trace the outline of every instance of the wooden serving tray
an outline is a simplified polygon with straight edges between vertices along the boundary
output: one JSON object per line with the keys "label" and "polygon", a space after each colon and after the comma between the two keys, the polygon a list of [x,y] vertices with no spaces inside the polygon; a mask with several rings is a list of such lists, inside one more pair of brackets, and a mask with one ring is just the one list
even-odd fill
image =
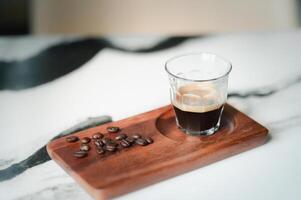
{"label": "wooden serving tray", "polygon": [[[154,139],[154,143],[147,146],[134,146],[103,157],[99,156],[96,152],[94,144],[90,144],[91,148],[87,157],[80,159],[73,157],[73,153],[79,149],[79,143],[67,143],[64,137],[54,140],[47,145],[47,150],[52,159],[55,161],[96,199],[105,199],[115,197],[138,189],[160,181],[206,165],[263,144],[267,141],[267,129],[244,114],[229,105],[225,105],[220,131],[210,136],[196,137],[198,136],[188,136],[182,133],[176,126],[172,107],[169,105],[144,113],[129,118],[81,131],[73,134],[81,138],[87,136],[91,137],[94,133],[99,132],[106,133],[106,127],[113,125],[118,126],[123,130],[120,131],[129,135],[139,133],[144,136],[150,136]],[[109,133],[108,136],[115,137],[116,134]]]}

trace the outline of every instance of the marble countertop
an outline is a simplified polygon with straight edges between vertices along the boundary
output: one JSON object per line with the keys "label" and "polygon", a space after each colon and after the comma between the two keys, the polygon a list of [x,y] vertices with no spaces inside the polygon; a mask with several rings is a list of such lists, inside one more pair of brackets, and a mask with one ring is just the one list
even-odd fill
{"label": "marble countertop", "polygon": [[[296,200],[301,198],[301,153],[300,149],[301,133],[301,29],[290,31],[242,33],[210,36],[202,38],[191,38],[171,48],[149,53],[138,53],[109,48],[102,49],[94,57],[81,67],[53,81],[35,87],[17,91],[7,90],[0,91],[0,132],[1,136],[0,155],[0,171],[20,161],[31,155],[59,133],[90,117],[109,115],[116,121],[169,103],[168,82],[163,66],[164,62],[172,56],[189,52],[214,52],[231,60],[233,67],[229,82],[229,91],[231,95],[228,102],[252,117],[270,130],[271,139],[265,145],[235,156],[120,197],[117,199],[204,199],[214,200],[227,199],[248,200],[285,199]],[[32,200],[49,199],[63,200],[90,199],[89,195],[84,191],[57,165],[52,160],[28,169],[17,176],[0,182],[0,200]],[[56,44],[67,38],[61,37],[22,37],[20,38],[0,38],[0,60],[21,60],[34,55],[48,46]],[[157,38],[116,38],[109,38],[117,45],[134,49],[136,45],[161,41]]]}

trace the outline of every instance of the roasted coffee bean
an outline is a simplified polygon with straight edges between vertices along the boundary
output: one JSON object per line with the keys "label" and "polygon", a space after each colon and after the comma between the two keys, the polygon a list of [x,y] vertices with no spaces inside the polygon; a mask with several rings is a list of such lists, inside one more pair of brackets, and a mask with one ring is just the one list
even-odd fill
{"label": "roasted coffee bean", "polygon": [[105,148],[106,150],[112,152],[116,151],[117,147],[116,146],[106,145]]}
{"label": "roasted coffee bean", "polygon": [[125,134],[121,134],[115,137],[116,140],[121,140],[127,138],[127,135]]}
{"label": "roasted coffee bean", "polygon": [[103,142],[100,140],[96,140],[94,143],[95,145],[100,147],[103,146]]}
{"label": "roasted coffee bean", "polygon": [[131,143],[124,139],[120,141],[120,145],[124,147],[130,147],[131,145]]}
{"label": "roasted coffee bean", "polygon": [[111,140],[112,141],[108,141],[106,145],[109,146],[115,146],[119,145],[115,142]]}
{"label": "roasted coffee bean", "polygon": [[109,126],[108,128],[107,126],[107,131],[110,133],[116,133],[121,129],[119,127],[113,126]]}
{"label": "roasted coffee bean", "polygon": [[108,141],[106,144],[106,146],[116,147],[118,144],[112,141]]}
{"label": "roasted coffee bean", "polygon": [[102,148],[97,148],[97,153],[100,154],[104,154],[105,152],[106,151]]}
{"label": "roasted coffee bean", "polygon": [[135,142],[135,139],[132,137],[127,137],[125,140],[132,144],[133,143]]}
{"label": "roasted coffee bean", "polygon": [[153,139],[150,137],[146,137],[144,138],[148,143],[149,144],[153,143]]}
{"label": "roasted coffee bean", "polygon": [[136,144],[143,146],[147,145],[149,143],[143,138],[139,138],[135,140]]}
{"label": "roasted coffee bean", "polygon": [[87,144],[92,140],[90,139],[91,138],[85,137],[81,139],[81,143],[86,144]]}
{"label": "roasted coffee bean", "polygon": [[77,141],[80,139],[76,136],[70,136],[66,138],[66,141],[70,143],[72,143]]}
{"label": "roasted coffee bean", "polygon": [[118,145],[115,141],[111,140],[107,142],[106,145],[113,146],[117,146]]}
{"label": "roasted coffee bean", "polygon": [[112,141],[110,138],[102,138],[101,141],[105,144]]}
{"label": "roasted coffee bean", "polygon": [[85,151],[89,151],[90,150],[90,146],[86,144],[82,145],[81,144],[80,150]]}
{"label": "roasted coffee bean", "polygon": [[116,148],[107,148],[106,150],[110,152],[115,152],[116,150]]}
{"label": "roasted coffee bean", "polygon": [[141,135],[137,134],[135,134],[131,136],[135,139],[141,138]]}
{"label": "roasted coffee bean", "polygon": [[100,133],[97,133],[93,135],[92,138],[95,139],[99,139],[103,138],[104,135]]}
{"label": "roasted coffee bean", "polygon": [[82,158],[87,156],[87,152],[85,151],[80,150],[80,151],[75,152],[74,155],[74,156],[78,158]]}
{"label": "roasted coffee bean", "polygon": [[136,139],[141,138],[141,135],[137,134],[135,134],[131,136],[132,138]]}

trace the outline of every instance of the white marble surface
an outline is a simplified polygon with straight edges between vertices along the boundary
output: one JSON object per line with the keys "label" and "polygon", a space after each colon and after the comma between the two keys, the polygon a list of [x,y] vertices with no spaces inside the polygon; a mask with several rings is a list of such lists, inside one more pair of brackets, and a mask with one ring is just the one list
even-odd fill
{"label": "white marble surface", "polygon": [[[230,76],[229,91],[233,92],[246,93],[250,91],[261,92],[272,90],[278,90],[274,94],[264,97],[233,98],[228,101],[270,129],[271,140],[266,144],[257,148],[202,168],[120,197],[117,199],[201,199],[216,200],[225,199],[246,200],[287,199],[296,200],[301,199],[301,153],[300,149],[301,131],[301,29],[292,31],[247,33],[220,35],[199,39],[192,39],[174,48],[154,53],[142,54],[126,53],[109,49],[103,50],[81,68],[65,76],[54,81],[34,88],[18,91],[0,91],[0,132],[1,136],[0,155],[1,168],[7,167],[12,163],[19,161],[31,154],[59,132],[91,116],[96,116],[106,114],[113,116],[114,121],[120,119],[164,105],[169,103],[168,86],[167,78],[162,65],[166,59],[172,56],[188,52],[203,51],[215,52],[231,60],[233,64],[233,70]],[[20,200],[53,199],[59,200],[90,199],[88,195],[59,167],[52,160],[28,170],[11,180],[0,182],[0,200],[7,200],[16,199]],[[2,38],[0,42],[0,52],[5,52],[11,59],[13,52],[21,50],[10,47],[12,43],[18,48],[29,40],[34,44],[34,38],[21,38],[18,42],[13,39]],[[44,48],[46,43],[54,43],[62,38],[50,39],[44,37],[45,41],[35,47],[27,46],[29,54],[19,53],[25,57],[38,51],[30,48]]]}

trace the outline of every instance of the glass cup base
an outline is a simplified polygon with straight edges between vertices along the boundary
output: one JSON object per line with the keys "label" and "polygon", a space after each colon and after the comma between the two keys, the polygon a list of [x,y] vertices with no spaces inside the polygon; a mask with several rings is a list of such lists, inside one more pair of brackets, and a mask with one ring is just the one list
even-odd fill
{"label": "glass cup base", "polygon": [[182,128],[177,122],[177,127],[183,132],[188,135],[193,136],[208,136],[213,134],[218,131],[218,130],[220,126],[220,119],[217,124],[213,127],[209,129],[201,131],[193,131]]}

